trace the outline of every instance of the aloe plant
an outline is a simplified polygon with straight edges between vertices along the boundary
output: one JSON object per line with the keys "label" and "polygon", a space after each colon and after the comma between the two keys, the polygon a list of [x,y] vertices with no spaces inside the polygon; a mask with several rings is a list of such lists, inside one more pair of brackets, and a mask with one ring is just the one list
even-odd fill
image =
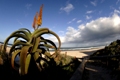
{"label": "aloe plant", "polygon": [[[20,56],[20,65],[19,67],[21,71],[20,71],[21,73],[19,74],[24,75],[28,73],[28,70],[31,58],[33,55],[33,57],[36,62],[36,63],[39,62],[39,65],[37,64],[35,64],[39,66],[38,67],[41,67],[41,60],[44,60],[49,61],[52,57],[49,51],[49,48],[51,48],[55,49],[55,54],[59,50],[61,46],[61,42],[59,36],[55,33],[47,28],[39,28],[37,27],[41,26],[42,22],[42,12],[43,4],[40,8],[40,11],[39,16],[37,13],[36,16],[35,15],[33,25],[34,31],[35,32],[30,32],[29,29],[23,28],[19,29],[14,32],[9,36],[8,36],[4,42],[2,50],[2,52],[3,54],[6,50],[7,45],[10,39],[13,38],[14,38],[14,41],[12,46],[9,52],[9,58],[11,61],[12,68],[16,69],[14,64],[15,60],[15,59],[17,55]],[[59,45],[58,46],[54,45],[56,44],[52,41],[44,38],[41,36],[45,34],[51,34],[55,36],[58,40]],[[47,50],[45,50],[42,48],[41,47],[43,46],[47,48]],[[44,57],[41,55],[45,55],[45,57]],[[44,58],[47,57],[47,59]],[[38,17],[37,19],[35,18]]]}

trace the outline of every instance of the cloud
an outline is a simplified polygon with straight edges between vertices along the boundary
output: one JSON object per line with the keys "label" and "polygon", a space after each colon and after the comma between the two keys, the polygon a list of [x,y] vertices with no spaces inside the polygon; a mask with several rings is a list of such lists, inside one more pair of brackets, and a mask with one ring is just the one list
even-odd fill
{"label": "cloud", "polygon": [[88,14],[89,14],[93,12],[94,11],[90,10],[85,13]]}
{"label": "cloud", "polygon": [[[63,45],[66,45],[70,47],[70,46],[73,47],[79,47],[94,46],[105,46],[110,43],[110,42],[115,40],[120,39],[120,17],[114,10],[114,14],[112,16],[106,17],[101,17],[95,20],[93,20],[85,24],[83,24],[79,25],[77,29],[71,26],[70,25],[67,29],[67,31],[64,36],[60,36],[60,38],[62,42]],[[52,39],[53,40],[56,38]]]}
{"label": "cloud", "polygon": [[114,13],[119,14],[120,14],[120,11],[116,9],[115,8]]}
{"label": "cloud", "polygon": [[77,23],[81,23],[82,21],[83,20],[78,20]]}
{"label": "cloud", "polygon": [[76,20],[76,18],[73,18],[72,20],[67,23],[69,24]]}
{"label": "cloud", "polygon": [[66,32],[62,31],[57,32],[62,36],[66,35],[65,34],[65,33]]}
{"label": "cloud", "polygon": [[91,19],[93,17],[91,16],[86,15],[86,19]]}
{"label": "cloud", "polygon": [[117,0],[116,4],[118,4],[120,1],[120,0]]}
{"label": "cloud", "polygon": [[96,0],[94,1],[89,2],[94,6],[97,6],[97,1]]}
{"label": "cloud", "polygon": [[68,13],[74,9],[74,6],[72,4],[68,3],[65,7],[61,7],[60,10],[62,11],[66,11],[64,12]]}
{"label": "cloud", "polygon": [[25,5],[26,9],[29,10],[31,8],[32,4],[29,4],[29,3]]}

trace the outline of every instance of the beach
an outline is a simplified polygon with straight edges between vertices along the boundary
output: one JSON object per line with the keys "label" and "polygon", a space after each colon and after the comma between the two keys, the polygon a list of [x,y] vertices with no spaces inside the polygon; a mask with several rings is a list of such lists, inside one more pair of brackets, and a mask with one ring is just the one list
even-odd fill
{"label": "beach", "polygon": [[[66,51],[62,51],[59,53],[63,54],[66,54],[73,57],[80,58],[85,57],[83,56],[88,56],[92,54],[98,50],[103,49],[105,47],[101,47],[99,48],[91,49],[79,50],[73,50],[69,51],[71,50]],[[51,54],[55,53],[53,52],[55,51],[51,51]]]}
{"label": "beach", "polygon": [[[73,57],[80,58],[85,57],[83,56],[88,56],[92,54],[96,51],[104,48],[105,47],[98,47],[100,48],[95,48],[87,49],[83,50],[85,49],[81,50],[68,50],[64,51],[64,50],[59,53],[61,54],[66,54]],[[9,53],[10,49],[10,47],[7,47],[6,49],[6,53]],[[50,51],[51,54],[55,53],[53,52],[55,51]]]}

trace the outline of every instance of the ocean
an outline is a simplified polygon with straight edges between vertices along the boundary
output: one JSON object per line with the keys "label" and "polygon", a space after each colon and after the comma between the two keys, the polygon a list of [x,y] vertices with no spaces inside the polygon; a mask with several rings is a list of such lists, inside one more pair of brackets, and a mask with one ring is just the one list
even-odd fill
{"label": "ocean", "polygon": [[[104,48],[104,46],[97,46],[93,47],[61,47],[60,50],[63,51],[70,51],[83,50],[95,49],[100,48]],[[16,61],[19,65],[19,56],[17,56],[15,60],[15,63]],[[7,46],[11,47],[12,44],[8,44]],[[52,49],[50,49],[50,51],[55,51]],[[0,43],[0,44],[4,44],[2,43]]]}
{"label": "ocean", "polygon": [[[63,51],[70,51],[83,50],[94,49],[99,48],[103,48],[105,46],[93,46],[89,47],[61,47],[60,50]],[[6,46],[11,47],[12,44],[9,44]],[[53,51],[55,49],[50,49],[50,51]],[[0,42],[0,44],[3,44],[3,42]],[[44,46],[44,48],[45,48],[45,47]]]}

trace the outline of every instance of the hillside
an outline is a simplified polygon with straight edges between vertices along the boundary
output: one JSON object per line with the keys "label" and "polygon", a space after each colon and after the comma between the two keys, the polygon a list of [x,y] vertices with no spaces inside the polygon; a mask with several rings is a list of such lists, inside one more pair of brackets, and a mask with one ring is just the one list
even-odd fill
{"label": "hillside", "polygon": [[107,46],[105,46],[105,48],[97,51],[90,56],[109,56],[116,55],[120,55],[120,40],[117,40],[112,42]]}

